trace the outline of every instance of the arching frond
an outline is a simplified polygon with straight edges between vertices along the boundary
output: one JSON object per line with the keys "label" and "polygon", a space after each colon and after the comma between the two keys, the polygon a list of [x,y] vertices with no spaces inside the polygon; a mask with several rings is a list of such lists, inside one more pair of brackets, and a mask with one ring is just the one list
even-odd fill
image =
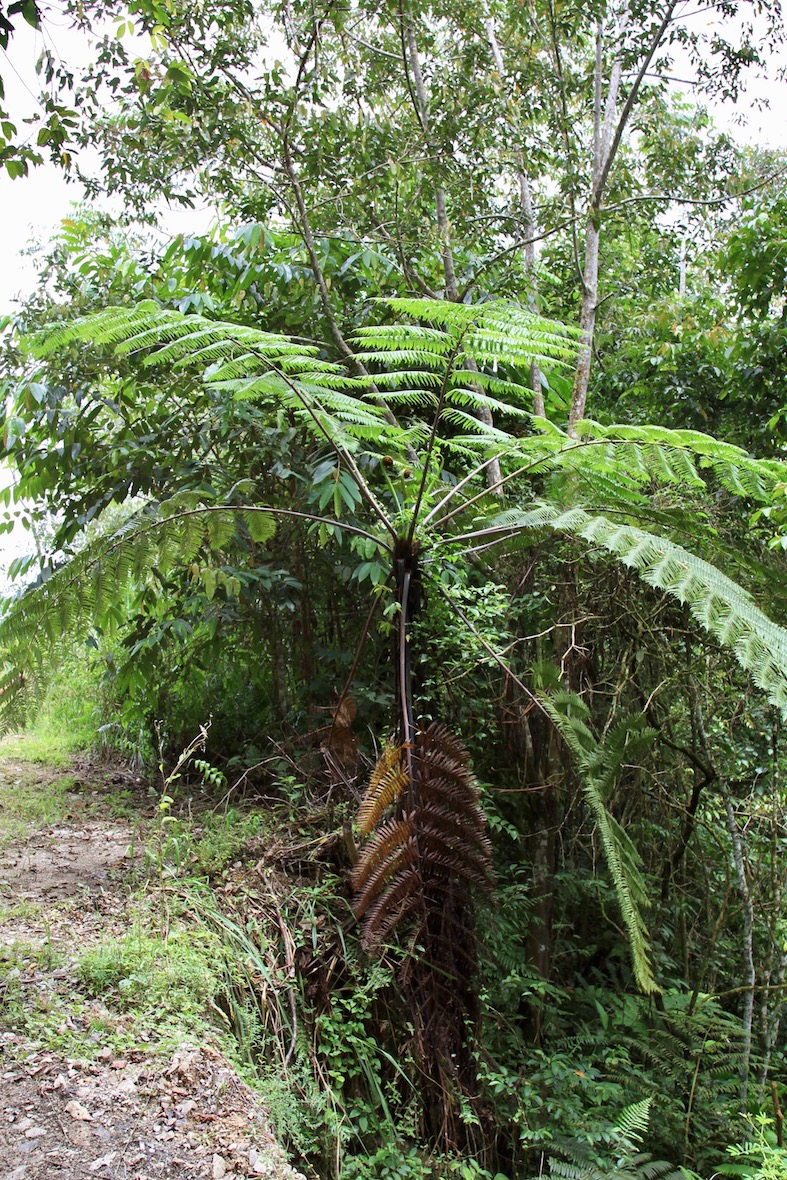
{"label": "arching frond", "polygon": [[[60,567],[47,570],[39,581],[8,602],[0,619],[0,645],[3,672],[0,681],[0,718],[9,717],[15,700],[33,678],[30,673],[43,674],[52,650],[67,636],[85,634],[94,625],[110,631],[122,615],[122,604],[128,591],[146,585],[153,571],[160,577],[177,568],[184,569],[203,552],[216,554],[244,533],[257,545],[270,539],[275,530],[277,515],[292,515],[289,511],[258,505],[205,505],[195,493],[180,493],[161,504],[148,504],[113,532],[95,538]],[[338,530],[348,530],[372,538],[353,526],[326,518],[324,523]]]}
{"label": "arching frond", "polygon": [[255,540],[268,540],[275,532],[274,510],[254,509],[247,506],[206,506],[193,494],[182,493],[159,506],[149,505],[114,531],[91,542],[68,561],[10,603],[0,621],[0,646],[7,651],[25,649],[30,654],[43,644],[55,642],[69,631],[100,623],[130,581],[143,581],[154,568],[164,575],[175,566],[187,566],[201,549],[219,551],[253,515]]}
{"label": "arching frond", "polygon": [[647,583],[685,604],[693,617],[720,643],[731,650],[741,665],[774,704],[787,716],[787,630],[773,622],[758,606],[750,593],[717,568],[667,538],[627,524],[622,525],[578,507],[562,511],[551,504],[540,503],[527,510],[511,509],[485,522],[484,527],[452,540],[472,541],[476,544],[510,540],[519,534],[546,529],[580,538],[633,570]]}
{"label": "arching frond", "polygon": [[666,483],[704,485],[703,472],[711,472],[722,486],[732,494],[761,502],[772,501],[775,486],[787,481],[787,464],[776,460],[755,459],[741,448],[693,430],[674,430],[658,426],[601,425],[589,419],[576,426],[582,439],[595,441],[608,440],[622,455],[622,463],[641,472],[643,477]]}

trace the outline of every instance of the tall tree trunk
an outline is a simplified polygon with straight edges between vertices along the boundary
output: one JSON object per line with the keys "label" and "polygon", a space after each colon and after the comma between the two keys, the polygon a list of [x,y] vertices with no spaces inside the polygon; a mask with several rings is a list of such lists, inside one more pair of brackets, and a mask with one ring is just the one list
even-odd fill
{"label": "tall tree trunk", "polygon": [[583,334],[574,380],[569,421],[569,434],[576,434],[576,425],[584,416],[589,384],[598,296],[600,229],[603,194],[611,165],[613,142],[616,150],[620,138],[614,139],[614,132],[623,65],[621,52],[615,56],[611,67],[606,101],[602,114],[602,76],[604,63],[603,44],[603,31],[600,25],[597,30],[594,87],[594,138],[590,198],[585,235],[585,254],[582,275],[582,303],[580,317],[580,328]]}
{"label": "tall tree trunk", "polygon": [[[431,136],[428,100],[411,16],[402,12],[403,30],[407,48],[405,65],[412,73],[416,114],[431,156],[436,156],[437,150]],[[453,302],[460,302],[460,294],[451,241],[446,192],[440,180],[435,179],[435,210],[440,243],[446,297]],[[501,471],[499,461],[495,459],[487,465],[486,476],[488,487],[493,490],[499,487],[501,480]],[[493,415],[487,406],[481,406],[475,411],[480,421],[489,426],[493,426]],[[478,372],[475,360],[468,356],[464,361],[466,369],[472,372]]]}
{"label": "tall tree trunk", "polygon": [[[637,74],[619,111],[619,104],[623,71],[627,16],[622,17],[613,33],[615,40],[606,97],[602,107],[604,60],[604,31],[600,23],[597,29],[594,86],[594,130],[592,167],[585,241],[585,257],[581,274],[582,300],[580,319],[583,340],[575,373],[568,427],[569,434],[576,436],[576,425],[584,418],[589,385],[599,289],[599,249],[603,200],[610,173],[645,76],[673,18],[677,0],[670,0],[644,54]],[[558,81],[563,89],[561,70]]]}
{"label": "tall tree trunk", "polygon": [[742,1015],[743,1035],[742,1053],[739,1073],[740,1079],[740,1105],[743,1110],[747,1108],[749,1067],[751,1057],[753,1016],[756,976],[753,947],[753,933],[754,917],[753,902],[748,883],[740,833],[728,789],[725,784],[723,793],[737,886],[743,909],[743,938],[744,982],[746,988]]}
{"label": "tall tree trunk", "polygon": [[[537,234],[530,184],[522,146],[517,143],[513,150],[517,173],[520,209],[524,223],[526,239],[524,245],[525,268],[528,280],[528,304],[532,312],[536,310],[537,281],[536,272],[536,254],[535,241]],[[540,367],[534,360],[530,367],[530,386],[533,393],[533,411],[536,416],[545,417],[545,410]],[[494,22],[491,18],[485,23],[496,67],[502,82],[505,74],[505,66],[501,48],[496,35]],[[509,124],[509,129],[512,135],[516,134],[512,119]]]}

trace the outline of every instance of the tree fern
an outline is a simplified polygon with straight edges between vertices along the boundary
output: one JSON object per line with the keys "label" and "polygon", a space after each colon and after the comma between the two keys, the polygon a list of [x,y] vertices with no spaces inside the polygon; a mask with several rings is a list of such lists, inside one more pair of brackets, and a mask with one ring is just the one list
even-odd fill
{"label": "tree fern", "polygon": [[[529,391],[500,375],[500,366],[516,367],[534,358],[547,367],[569,361],[577,342],[565,328],[500,300],[474,306],[426,300],[392,300],[386,305],[393,313],[424,322],[385,324],[358,330],[359,358],[381,371],[361,378],[319,356],[316,347],[259,329],[163,310],[150,302],[133,309],[117,308],[46,330],[32,342],[33,356],[48,357],[65,347],[88,343],[140,355],[143,363],[173,370],[203,368],[203,381],[225,397],[261,397],[289,410],[308,429],[331,447],[352,476],[371,513],[392,540],[404,529],[411,540],[424,522],[432,532],[431,548],[437,557],[443,544],[474,550],[541,530],[573,535],[634,569],[645,581],[686,603],[693,617],[721,643],[731,648],[772,702],[787,710],[787,635],[760,610],[746,590],[672,538],[641,527],[643,522],[670,525],[671,516],[653,505],[650,490],[659,485],[702,493],[710,476],[733,494],[764,503],[787,478],[785,464],[758,460],[698,432],[582,423],[578,440],[540,419],[537,430],[520,436],[501,425],[521,423]],[[28,596],[26,608],[34,631],[53,607],[64,625],[72,618],[73,604],[62,588],[92,571],[84,602],[101,609],[133,548],[119,545],[76,561],[69,574]],[[357,464],[362,452],[398,457],[420,445],[422,470],[417,498],[392,506],[381,503]],[[534,475],[543,480],[548,499],[527,509],[513,508],[462,532],[459,523],[489,496],[482,480],[492,454],[502,464],[502,482],[520,501]],[[161,534],[160,560],[189,552],[194,534],[184,522]],[[438,464],[446,447],[467,472],[453,488],[442,480]],[[215,546],[235,526],[218,512],[209,527]],[[391,424],[378,402],[398,398],[403,421]],[[474,416],[479,408],[492,409],[498,424],[490,427]],[[133,560],[139,571],[149,557],[142,545]],[[474,467],[468,457],[480,451],[482,459]],[[370,535],[385,549],[375,526]],[[437,433],[441,439],[438,455],[433,452]]]}

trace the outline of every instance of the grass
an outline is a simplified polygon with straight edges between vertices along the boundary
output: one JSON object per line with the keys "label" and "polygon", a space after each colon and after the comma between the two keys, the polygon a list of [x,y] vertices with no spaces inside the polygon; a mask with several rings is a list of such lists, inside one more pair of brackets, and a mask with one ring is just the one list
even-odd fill
{"label": "grass", "polygon": [[[0,848],[7,847],[29,836],[34,832],[62,822],[72,805],[72,799],[68,793],[74,789],[75,781],[73,776],[55,773],[43,775],[36,768],[18,764],[0,765]],[[4,744],[0,742],[0,758],[8,757]]]}
{"label": "grass", "polygon": [[0,740],[0,758],[44,766],[53,769],[66,769],[70,764],[74,750],[73,743],[64,735],[59,738],[54,738],[33,729],[22,733],[7,735]]}
{"label": "grass", "polygon": [[136,927],[127,935],[106,939],[71,958],[51,938],[39,945],[20,940],[0,948],[0,1028],[21,1035],[41,1049],[90,1060],[108,1047],[116,1056],[144,1046],[147,1055],[167,1055],[183,1043],[214,1043],[231,1056],[235,1047],[229,1034],[229,1022],[220,1004],[224,985],[223,950],[217,938],[204,928],[177,923],[165,934],[143,924],[148,918],[133,900],[132,915]]}
{"label": "grass", "polygon": [[41,921],[46,918],[47,908],[43,903],[34,901],[28,898],[11,899],[8,903],[0,902],[0,925],[14,921]]}

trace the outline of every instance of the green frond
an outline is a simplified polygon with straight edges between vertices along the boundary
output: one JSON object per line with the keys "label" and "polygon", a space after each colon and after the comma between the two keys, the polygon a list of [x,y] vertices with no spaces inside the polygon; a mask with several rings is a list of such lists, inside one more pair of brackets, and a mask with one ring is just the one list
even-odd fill
{"label": "green frond", "polygon": [[[483,394],[477,389],[457,385],[452,382],[447,391],[447,400],[449,404],[487,409],[495,413],[521,418],[531,418],[530,412],[516,405],[503,402],[498,399]],[[455,373],[453,377],[464,376]]]}
{"label": "green frond", "polygon": [[413,366],[422,366],[440,371],[444,368],[445,357],[442,352],[435,352],[420,348],[402,346],[402,336],[398,341],[399,347],[389,349],[365,350],[357,353],[357,358],[365,364],[379,364]]}
{"label": "green frond", "polygon": [[[456,428],[467,430],[470,434],[481,435],[486,439],[502,445],[507,444],[511,436],[506,432],[480,420],[471,414],[449,405],[443,409],[441,418]],[[466,435],[462,440],[466,445],[470,440]]]}
{"label": "green frond", "polygon": [[541,695],[539,699],[572,755],[586,802],[595,822],[628,937],[635,978],[642,991],[651,994],[659,992],[650,963],[651,956],[648,932],[640,910],[647,902],[647,891],[641,871],[641,859],[631,840],[607,808],[607,800],[624,761],[633,756],[633,746],[641,750],[655,734],[639,715],[623,720],[599,743],[586,724],[587,709],[576,694],[563,690],[552,695]]}
{"label": "green frond", "polygon": [[[184,315],[147,303],[135,308],[110,308],[98,314],[44,329],[32,339],[33,356],[45,357],[66,346],[79,342],[111,346],[119,357],[142,352],[145,366],[165,366],[174,372],[187,367],[202,368],[205,384],[240,398],[267,398],[297,410],[307,428],[327,429],[341,439],[341,422],[370,434],[383,423],[382,411],[370,401],[351,395],[361,390],[362,383],[344,372],[343,367],[318,357],[318,349],[281,335],[230,322],[214,321],[198,315]],[[327,424],[318,420],[322,411],[335,415],[336,420]]]}
{"label": "green frond", "polygon": [[508,539],[521,532],[546,528],[562,534],[575,536],[608,553],[619,562],[635,571],[646,583],[668,594],[687,606],[690,613],[715,639],[730,650],[771,702],[787,717],[787,631],[772,621],[756,604],[751,594],[718,569],[669,539],[633,526],[618,524],[601,515],[592,515],[580,507],[563,511],[544,503],[525,511],[515,509],[499,514],[481,529],[458,539]]}
{"label": "green frond", "polygon": [[628,1106],[623,1111],[616,1124],[616,1132],[628,1139],[641,1140],[648,1130],[651,1109],[653,1100],[651,1096]]}
{"label": "green frond", "polygon": [[[396,346],[396,342],[401,340],[402,334],[401,324],[359,327],[353,337],[366,347],[385,349]],[[423,348],[442,354],[451,350],[455,339],[455,334],[416,324],[407,326],[407,339],[419,342]]]}
{"label": "green frond", "polygon": [[385,395],[386,390],[395,390],[403,386],[411,386],[415,389],[422,389],[426,391],[436,390],[440,388],[442,380],[439,370],[426,369],[418,370],[408,368],[400,370],[396,369],[376,373],[374,378],[363,379],[363,384],[368,388],[372,383]]}
{"label": "green frond", "polygon": [[434,393],[426,390],[418,389],[403,389],[392,392],[381,391],[380,399],[391,406],[412,406],[427,409],[436,410],[438,402]]}
{"label": "green frond", "polygon": [[787,463],[752,458],[741,448],[696,431],[688,430],[673,430],[658,426],[601,425],[591,420],[586,420],[576,426],[581,438],[590,441],[608,439],[616,444],[616,449],[624,452],[623,463],[627,462],[624,454],[631,454],[631,464],[641,464],[652,478],[661,478],[661,482],[705,484],[701,474],[702,470],[712,471],[719,483],[734,495],[768,503],[772,499],[775,486],[787,480]]}
{"label": "green frond", "polygon": [[[423,350],[432,349],[439,355],[446,356],[458,347],[481,365],[499,363],[519,366],[536,360],[545,365],[569,365],[575,358],[581,333],[540,316],[509,301],[497,300],[475,305],[458,304],[439,300],[417,299],[385,299],[380,301],[397,313],[442,328],[442,334],[424,338],[422,325],[417,327]],[[393,325],[384,333],[377,329],[376,345],[380,364],[397,346],[406,348],[410,329],[406,324]],[[365,345],[370,336],[358,334]]]}
{"label": "green frond", "polygon": [[[111,629],[118,599],[124,587],[144,584],[154,569],[165,576],[171,569],[188,565],[202,549],[220,551],[245,524],[258,542],[268,540],[275,531],[274,517],[261,508],[204,506],[193,493],[181,493],[158,507],[148,506],[112,533],[93,540],[43,582],[31,587],[9,605],[0,619],[0,643],[9,677],[24,675],[33,661],[46,664],[48,648],[68,635],[99,625]],[[6,703],[0,693],[0,713],[4,713]]]}

